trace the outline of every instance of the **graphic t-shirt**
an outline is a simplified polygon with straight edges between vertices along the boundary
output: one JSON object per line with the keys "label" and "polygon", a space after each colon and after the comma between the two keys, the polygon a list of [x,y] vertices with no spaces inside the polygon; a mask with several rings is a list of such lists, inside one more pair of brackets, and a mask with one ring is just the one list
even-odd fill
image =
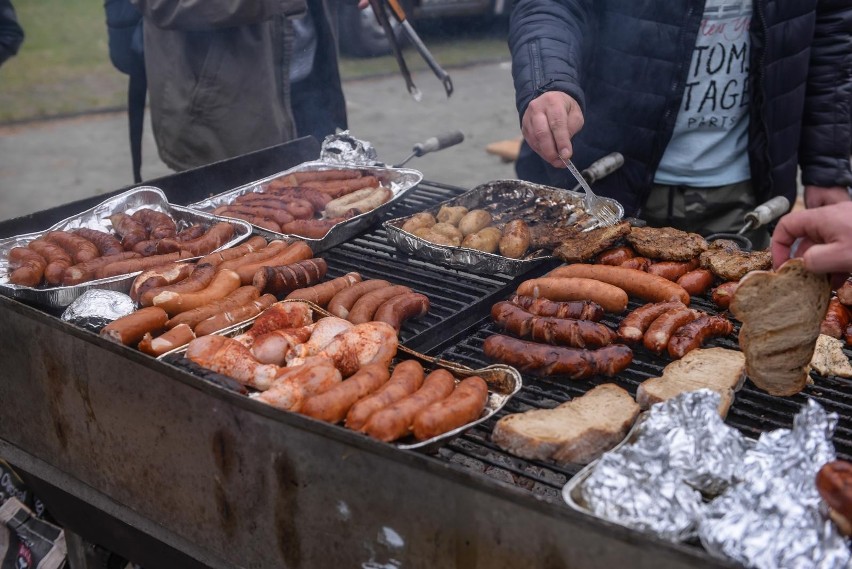
{"label": "graphic t-shirt", "polygon": [[752,0],[707,0],[704,15],[696,41],[683,95],[672,138],[665,151],[655,177],[655,183],[701,187],[728,185],[750,179],[750,172],[747,152],[748,132],[748,81],[750,44],[748,32],[752,14]]}

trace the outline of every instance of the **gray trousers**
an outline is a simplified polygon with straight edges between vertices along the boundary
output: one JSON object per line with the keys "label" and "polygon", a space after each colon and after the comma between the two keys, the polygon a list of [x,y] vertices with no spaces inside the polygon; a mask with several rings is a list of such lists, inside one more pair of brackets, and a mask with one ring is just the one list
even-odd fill
{"label": "gray trousers", "polygon": [[[651,227],[661,227],[668,226],[706,236],[713,233],[736,233],[743,227],[745,214],[757,206],[756,200],[750,180],[725,186],[702,188],[685,186],[655,185],[652,189],[640,215]],[[744,235],[751,240],[755,250],[763,249],[769,246],[770,235],[766,228],[759,228]]]}

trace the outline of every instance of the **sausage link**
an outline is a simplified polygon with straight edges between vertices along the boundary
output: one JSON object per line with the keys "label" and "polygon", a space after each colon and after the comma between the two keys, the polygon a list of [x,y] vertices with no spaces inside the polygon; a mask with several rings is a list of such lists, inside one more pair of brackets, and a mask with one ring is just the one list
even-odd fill
{"label": "sausage link", "polygon": [[114,263],[120,263],[143,258],[140,254],[130,251],[126,251],[116,254],[102,257],[98,257],[89,261],[76,264],[65,270],[62,281],[63,285],[67,286],[74,285],[89,281],[98,278],[105,278],[98,275],[104,269]]}
{"label": "sausage link", "polygon": [[311,203],[316,211],[323,211],[325,207],[333,198],[328,194],[314,189],[306,188],[298,188],[292,187],[290,188],[270,189],[266,192],[249,194],[237,198],[237,202],[262,204],[268,201],[272,202],[270,207],[284,207],[289,200],[296,199],[304,199]]}
{"label": "sausage link", "polygon": [[425,295],[415,292],[411,292],[390,298],[378,307],[372,319],[376,321],[384,322],[390,325],[398,332],[401,328],[403,322],[409,319],[422,317],[427,313],[430,307],[430,301]]}
{"label": "sausage link", "polygon": [[712,284],[714,279],[713,273],[706,269],[699,268],[688,272],[677,279],[677,284],[681,286],[692,296],[700,296],[705,294]]}
{"label": "sausage link", "polygon": [[142,208],[133,213],[131,217],[141,223],[145,228],[148,234],[148,238],[152,240],[156,240],[175,237],[177,230],[174,220],[168,214],[148,208]]}
{"label": "sausage link", "polygon": [[152,297],[152,305],[163,308],[171,317],[183,312],[189,311],[225,297],[240,287],[239,277],[234,271],[222,270],[217,272],[208,286],[203,289],[193,292],[177,292],[170,290],[160,292]]}
{"label": "sausage link", "polygon": [[451,373],[441,368],[430,373],[416,392],[372,414],[364,427],[364,432],[370,436],[383,441],[388,442],[401,438],[409,433],[415,417],[418,413],[432,403],[443,399],[450,395],[455,387],[455,380]]}
{"label": "sausage link", "polygon": [[732,298],[739,284],[739,281],[730,281],[721,284],[714,289],[711,294],[711,299],[714,304],[721,309],[728,309]]}
{"label": "sausage link", "polygon": [[314,285],[324,277],[327,271],[326,260],[310,258],[282,266],[269,266],[261,267],[253,276],[252,284],[262,291],[282,297],[295,290]]}
{"label": "sausage link", "polygon": [[154,334],[165,326],[168,316],[165,311],[157,307],[146,307],[113,321],[100,330],[100,336],[125,345],[131,345],[138,344],[146,333]]}
{"label": "sausage link", "polygon": [[642,342],[645,333],[650,325],[662,314],[672,309],[686,306],[679,301],[669,301],[665,302],[646,304],[629,313],[622,321],[619,325],[617,332],[617,336],[623,341],[627,343],[637,343]]}
{"label": "sausage link", "polygon": [[139,298],[139,303],[143,306],[149,306],[153,305],[153,298],[162,292],[187,293],[200,291],[208,286],[212,281],[216,273],[216,267],[208,264],[195,265],[191,273],[185,278],[172,284],[157,287],[142,291],[140,289]]}
{"label": "sausage link", "polygon": [[359,400],[371,394],[389,380],[389,372],[386,366],[378,364],[370,364],[362,367],[354,374],[325,392],[309,398],[303,403],[300,413],[313,418],[331,423],[338,423],[344,419],[352,406]]}
{"label": "sausage link", "polygon": [[[536,298],[542,297],[554,301],[567,301],[590,300],[602,306],[605,311],[613,313],[621,313],[627,308],[628,296],[626,292],[617,286],[596,280],[592,278],[580,278],[556,276],[533,279],[522,282],[515,294],[535,297]],[[614,268],[607,266],[598,266],[602,268]]]}
{"label": "sausage link", "polygon": [[816,476],[816,486],[820,495],[829,507],[849,522],[852,522],[852,463],[840,460],[836,460],[827,463],[821,467]]}
{"label": "sausage link", "polygon": [[625,261],[619,265],[620,267],[638,270],[645,272],[647,272],[652,263],[650,259],[643,257],[635,257]]}
{"label": "sausage link", "polygon": [[852,319],[849,311],[840,301],[837,297],[830,299],[827,311],[820,327],[820,333],[828,335],[835,338],[842,338]]}
{"label": "sausage link", "polygon": [[[257,252],[267,247],[267,242],[265,238],[261,236],[253,236],[246,241],[235,247],[214,252],[201,258],[198,262],[198,265],[208,264],[218,266],[223,264],[228,261],[240,258],[251,253]],[[226,269],[231,267],[222,267]]]}
{"label": "sausage link", "polygon": [[335,294],[329,302],[327,310],[333,315],[346,320],[352,308],[356,301],[362,296],[377,289],[391,286],[388,281],[380,279],[369,279],[346,288]]}
{"label": "sausage link", "polygon": [[351,272],[338,278],[322,283],[292,291],[286,297],[287,300],[295,299],[306,300],[324,308],[337,293],[346,288],[362,281],[361,275],[356,272]]}
{"label": "sausage link", "polygon": [[272,221],[280,228],[280,224],[287,223],[294,220],[293,215],[281,209],[259,205],[240,205],[232,204],[219,207],[213,210],[213,214],[237,217],[237,214],[251,218],[255,217]]}
{"label": "sausage link", "polygon": [[182,324],[154,338],[151,333],[146,333],[139,343],[138,348],[143,352],[156,357],[187,344],[196,337],[192,329],[187,324]]}
{"label": "sausage link", "polygon": [[604,251],[598,254],[595,259],[595,262],[600,264],[617,266],[635,257],[635,253],[631,247],[627,246],[623,246],[619,247],[615,247]]}
{"label": "sausage link", "polygon": [[542,316],[583,320],[600,321],[606,313],[599,304],[588,300],[561,302],[552,301],[545,298],[535,298],[531,296],[519,295],[511,295],[509,301],[538,316]]}
{"label": "sausage link", "polygon": [[138,243],[148,239],[148,234],[144,224],[125,213],[116,213],[109,216],[109,219],[115,232],[121,239],[121,244],[125,250],[131,250]]}
{"label": "sausage link", "polygon": [[688,261],[660,261],[653,263],[648,267],[647,272],[664,278],[675,283],[681,277],[687,273],[698,268],[700,264],[698,258],[694,258]]}
{"label": "sausage link", "polygon": [[61,283],[65,272],[72,264],[71,257],[60,246],[42,239],[36,239],[28,243],[28,247],[43,257],[47,264],[44,270],[44,278],[49,285],[57,285]]}
{"label": "sausage link", "polygon": [[186,253],[191,257],[207,255],[228,242],[235,235],[235,228],[231,223],[225,222],[219,222],[211,227],[204,235],[192,240],[180,242],[180,251]]}
{"label": "sausage link", "polygon": [[95,276],[97,278],[106,278],[114,276],[128,274],[165,264],[169,262],[175,262],[188,258],[183,252],[134,258],[113,262],[98,269]]}
{"label": "sausage link", "polygon": [[[136,277],[131,285],[129,293],[130,297],[136,302],[140,302],[140,297],[148,291],[177,283],[187,278],[193,273],[196,267],[193,263],[171,263],[145,270]],[[142,305],[145,306],[150,305],[150,303]]]}
{"label": "sausage link", "polygon": [[432,403],[416,415],[413,422],[413,432],[416,439],[422,441],[435,437],[463,426],[474,421],[480,417],[488,399],[488,385],[480,376],[473,376],[462,380],[451,394],[443,400]]}
{"label": "sausage link", "polygon": [[199,323],[216,314],[230,310],[236,307],[244,305],[259,298],[259,291],[254,287],[249,285],[238,288],[223,298],[212,300],[205,304],[187,311],[182,312],[170,318],[166,325],[167,328],[172,328],[182,323],[186,323],[194,329]]}
{"label": "sausage link", "polygon": [[289,245],[288,243],[280,240],[275,240],[269,242],[266,246],[258,250],[245,253],[239,256],[235,256],[222,262],[218,265],[219,270],[232,270],[236,271],[241,266],[259,262],[271,258],[285,250]]}
{"label": "sausage link", "polygon": [[405,294],[413,292],[411,288],[401,285],[394,285],[387,287],[383,287],[369,292],[360,297],[355,303],[350,311],[347,319],[354,324],[362,324],[371,321],[379,307],[385,302],[395,297]]}
{"label": "sausage link", "polygon": [[611,344],[616,337],[614,332],[604,325],[596,322],[580,320],[536,316],[509,302],[498,302],[492,307],[491,316],[498,326],[517,336],[530,338],[536,342],[581,348],[595,348]]}
{"label": "sausage link", "polygon": [[296,172],[271,180],[266,188],[273,191],[277,188],[283,188],[299,186],[306,182],[313,181],[328,181],[353,179],[362,177],[363,173],[359,170],[355,169],[329,169],[325,170],[316,170]]}
{"label": "sausage link", "polygon": [[88,228],[80,228],[72,231],[77,235],[94,243],[98,250],[101,256],[114,255],[124,251],[122,244],[116,237],[111,234],[106,232]]}
{"label": "sausage link", "polygon": [[162,239],[142,241],[133,246],[132,250],[144,256],[150,256],[160,254],[174,253],[181,250],[181,242],[174,238],[164,238]]}
{"label": "sausage link", "polygon": [[234,324],[247,320],[256,316],[276,302],[277,300],[275,296],[270,294],[266,294],[257,299],[242,305],[234,307],[214,315],[200,322],[195,326],[194,331],[197,336],[201,336],[211,334]]}
{"label": "sausage link", "polygon": [[197,238],[202,236],[206,231],[206,227],[201,224],[193,224],[182,230],[175,235],[175,238],[179,241],[189,241]]}
{"label": "sausage link", "polygon": [[390,405],[417,391],[422,385],[425,375],[422,365],[417,360],[404,360],[395,366],[389,380],[372,394],[357,401],[349,410],[346,416],[345,427],[355,430],[361,430],[371,415],[377,411]]}
{"label": "sausage link", "polygon": [[652,322],[644,336],[643,343],[646,349],[656,354],[660,354],[665,351],[672,336],[676,331],[686,324],[698,318],[700,314],[684,306],[670,309],[662,314]]}
{"label": "sausage link", "polygon": [[43,238],[61,247],[71,258],[75,264],[90,261],[100,256],[97,246],[87,239],[66,231],[50,231]]}
{"label": "sausage link", "polygon": [[674,359],[679,359],[691,350],[701,347],[705,341],[715,337],[727,336],[733,332],[733,325],[728,319],[720,315],[710,316],[706,315],[684,325],[673,334],[668,346],[669,356]]}
{"label": "sausage link", "polygon": [[847,279],[843,284],[837,291],[837,296],[841,303],[846,306],[852,306],[852,279]]}
{"label": "sausage link", "polygon": [[256,273],[261,269],[265,267],[275,267],[284,266],[313,258],[313,253],[309,246],[303,241],[297,241],[292,243],[279,253],[263,261],[242,265],[236,269],[243,285],[252,283]]}
{"label": "sausage link", "polygon": [[336,218],[316,219],[297,219],[282,226],[282,232],[286,234],[296,235],[302,237],[312,239],[321,239],[336,225],[349,218],[346,217],[334,217]]}
{"label": "sausage link", "polygon": [[47,260],[35,251],[26,247],[15,247],[10,250],[9,257],[9,268],[13,269],[9,276],[9,282],[16,285],[32,287],[38,286],[42,281],[47,264]]}
{"label": "sausage link", "polygon": [[492,335],[483,342],[483,353],[489,358],[516,367],[520,370],[537,376],[564,375],[571,379],[584,379],[597,375],[613,376],[627,368],[632,361],[633,353],[629,347],[617,343],[595,350],[589,350],[546,345],[522,340],[502,335]]}
{"label": "sausage link", "polygon": [[679,300],[688,306],[690,299],[689,294],[680,286],[660,276],[649,274],[639,270],[603,265],[575,264],[556,268],[546,276],[595,279],[619,287],[629,295],[651,302],[659,302],[671,300]]}
{"label": "sausage link", "polygon": [[379,180],[374,176],[363,176],[347,180],[335,180],[331,181],[325,180],[309,181],[300,183],[299,187],[314,189],[321,191],[330,195],[335,198],[339,197],[363,188],[375,187],[379,185]]}

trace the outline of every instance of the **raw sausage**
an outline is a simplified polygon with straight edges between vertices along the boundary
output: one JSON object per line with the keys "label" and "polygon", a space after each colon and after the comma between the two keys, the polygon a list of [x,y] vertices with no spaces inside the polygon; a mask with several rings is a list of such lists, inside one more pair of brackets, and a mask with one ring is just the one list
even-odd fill
{"label": "raw sausage", "polygon": [[146,333],[143,337],[138,346],[141,351],[155,357],[187,344],[196,337],[192,329],[186,323],[171,329],[160,335],[155,338],[150,333]]}
{"label": "raw sausage", "polygon": [[603,265],[573,264],[555,269],[546,275],[553,277],[569,277],[593,279],[608,283],[622,289],[629,295],[651,302],[659,302],[671,300],[679,300],[688,306],[690,299],[689,294],[680,286],[660,276],[649,274],[639,270]]}
{"label": "raw sausage", "polygon": [[423,383],[425,374],[422,366],[417,360],[405,360],[396,365],[389,380],[371,395],[357,401],[350,409],[346,416],[345,427],[355,430],[361,430],[372,414],[413,393],[419,389]]}
{"label": "raw sausage", "polygon": [[323,393],[311,397],[304,402],[300,411],[303,414],[313,418],[331,423],[338,423],[344,419],[352,406],[359,400],[375,391],[389,380],[389,372],[387,367],[379,364],[373,364],[362,367],[353,375]]}
{"label": "raw sausage", "polygon": [[516,367],[521,370],[539,376],[564,375],[571,379],[584,379],[597,375],[613,376],[624,370],[632,362],[633,352],[629,347],[617,343],[595,350],[589,350],[546,345],[522,340],[502,335],[492,335],[483,342],[483,352],[488,358]]}
{"label": "raw sausage", "polygon": [[153,298],[162,292],[186,293],[199,291],[207,287],[212,281],[216,272],[216,267],[208,264],[195,265],[190,274],[185,279],[170,284],[142,291],[140,287],[139,300],[140,305],[145,306],[149,306],[153,304]]}
{"label": "raw sausage", "polygon": [[443,399],[450,395],[455,387],[455,381],[451,373],[441,368],[430,373],[416,392],[372,414],[364,427],[364,432],[370,436],[383,441],[388,442],[401,438],[409,433],[415,416],[430,404]]}
{"label": "raw sausage", "polygon": [[[597,303],[606,311],[612,313],[621,313],[627,308],[628,296],[624,290],[614,285],[590,278],[581,278],[554,276],[526,280],[518,287],[516,294],[524,296],[541,297],[555,301],[567,301],[590,300]],[[611,268],[607,266],[600,267]]]}
{"label": "raw sausage", "polygon": [[522,308],[509,302],[498,302],[492,308],[491,314],[492,318],[501,328],[521,337],[528,337],[537,342],[581,348],[595,348],[611,344],[615,337],[615,333],[603,324],[591,321],[537,316],[528,312]]}
{"label": "raw sausage", "polygon": [[139,343],[146,333],[154,334],[165,326],[168,316],[165,311],[157,307],[146,307],[113,321],[100,330],[100,336],[125,345],[133,345]]}
{"label": "raw sausage", "polygon": [[413,422],[413,432],[416,439],[421,441],[435,437],[463,426],[474,421],[480,417],[488,398],[488,385],[480,376],[472,376],[461,381],[447,398],[432,403],[416,415]]}
{"label": "raw sausage", "polygon": [[538,316],[543,316],[584,320],[600,321],[604,316],[605,312],[599,304],[588,300],[561,302],[552,301],[545,298],[535,298],[531,296],[517,295],[511,295],[509,301]]}
{"label": "raw sausage", "polygon": [[413,292],[411,288],[403,285],[394,285],[387,287],[383,287],[369,292],[360,297],[354,304],[349,312],[347,319],[354,324],[360,324],[368,322],[372,320],[375,313],[382,304],[394,297]]}
{"label": "raw sausage", "polygon": [[316,284],[326,275],[327,265],[323,259],[308,258],[297,262],[281,266],[265,266],[258,269],[252,279],[252,284],[263,292],[272,294],[281,297],[295,290]]}
{"label": "raw sausage", "polygon": [[335,294],[329,302],[327,310],[333,315],[346,320],[350,311],[357,300],[362,296],[376,289],[391,286],[388,281],[380,279],[369,279],[346,288]]}
{"label": "raw sausage", "polygon": [[270,294],[266,294],[257,299],[242,305],[236,306],[218,313],[200,322],[194,327],[194,331],[197,336],[201,336],[211,334],[232,325],[249,319],[259,314],[277,301],[276,297]]}
{"label": "raw sausage", "polygon": [[731,334],[733,330],[733,325],[728,319],[720,315],[705,315],[684,325],[673,334],[668,346],[669,356],[674,359],[679,359],[691,350],[701,347],[706,340]]}
{"label": "raw sausage", "polygon": [[623,341],[627,343],[638,343],[642,341],[645,333],[650,325],[662,314],[672,309],[681,307],[686,308],[684,304],[679,301],[668,301],[666,302],[645,304],[631,312],[626,316],[619,325],[617,332],[618,337]]}
{"label": "raw sausage", "polygon": [[335,294],[346,288],[362,281],[360,274],[356,272],[350,272],[343,276],[329,281],[312,286],[295,290],[289,293],[286,297],[287,300],[295,299],[306,300],[325,308]]}
{"label": "raw sausage", "polygon": [[398,331],[400,330],[403,322],[409,319],[422,317],[428,312],[430,305],[429,299],[425,295],[418,293],[412,292],[396,296],[386,301],[377,308],[372,320],[388,323]]}
{"label": "raw sausage", "polygon": [[696,269],[686,273],[677,279],[677,284],[681,286],[692,296],[699,296],[704,294],[709,289],[713,282],[714,276],[712,272],[706,269]]}
{"label": "raw sausage", "polygon": [[670,309],[662,314],[652,322],[644,335],[643,344],[648,350],[658,355],[665,351],[672,336],[676,331],[686,324],[698,318],[700,314],[684,306]]}

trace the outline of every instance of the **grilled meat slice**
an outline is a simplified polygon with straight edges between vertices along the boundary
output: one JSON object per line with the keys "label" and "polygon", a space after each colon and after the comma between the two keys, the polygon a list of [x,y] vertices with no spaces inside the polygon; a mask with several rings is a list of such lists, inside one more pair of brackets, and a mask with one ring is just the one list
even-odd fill
{"label": "grilled meat slice", "polygon": [[747,273],[755,270],[769,270],[773,264],[770,250],[748,252],[742,251],[735,242],[728,240],[717,240],[712,243],[706,252],[701,253],[700,258],[701,267],[708,269],[716,275],[726,281],[737,281]]}
{"label": "grilled meat slice", "polygon": [[708,242],[701,236],[694,233],[688,233],[671,227],[657,228],[643,227],[645,228],[633,227],[626,239],[640,256],[668,261],[687,261],[699,255],[708,248]]}
{"label": "grilled meat slice", "polygon": [[613,226],[597,228],[586,232],[580,232],[563,240],[553,251],[555,256],[567,262],[577,262],[589,260],[602,251],[610,247],[616,242],[630,233],[630,222],[623,221]]}
{"label": "grilled meat slice", "polygon": [[575,226],[563,227],[554,227],[546,223],[530,226],[530,250],[541,249],[551,250],[556,248],[564,241],[572,238],[581,233],[581,229]]}

